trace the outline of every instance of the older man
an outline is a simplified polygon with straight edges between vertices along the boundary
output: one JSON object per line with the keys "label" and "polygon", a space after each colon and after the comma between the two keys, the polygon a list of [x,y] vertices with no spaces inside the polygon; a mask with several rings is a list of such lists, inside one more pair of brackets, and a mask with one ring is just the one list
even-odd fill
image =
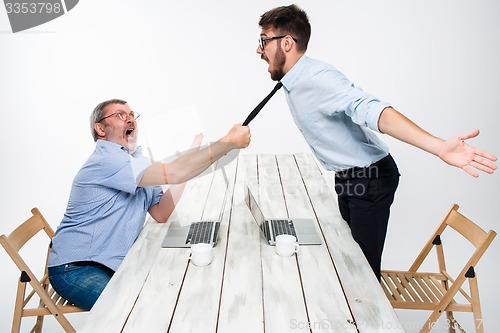
{"label": "older man", "polygon": [[[91,308],[134,242],[143,226],[147,212],[158,222],[166,222],[175,207],[174,197],[179,196],[183,187],[171,188],[164,193],[159,185],[166,184],[181,184],[198,175],[206,169],[215,161],[233,149],[247,148],[250,141],[249,127],[236,125],[220,140],[202,149],[195,149],[169,163],[152,162],[142,154],[141,149],[137,145],[137,120],[139,116],[124,100],[114,99],[100,103],[93,111],[90,118],[91,130],[96,146],[95,150],[84,164],[74,179],[65,215],[54,236],[48,264],[49,268],[49,278],[54,288],[60,295],[76,305],[87,310]],[[198,147],[200,142],[195,140],[194,145]]]}

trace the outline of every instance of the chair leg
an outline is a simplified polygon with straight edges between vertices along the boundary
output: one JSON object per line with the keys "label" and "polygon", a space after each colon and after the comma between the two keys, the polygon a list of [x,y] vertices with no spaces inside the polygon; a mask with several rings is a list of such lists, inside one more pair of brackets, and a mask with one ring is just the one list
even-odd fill
{"label": "chair leg", "polygon": [[56,318],[61,326],[64,328],[65,332],[70,333],[76,333],[76,331],[66,318],[65,316],[58,316]]}
{"label": "chair leg", "polygon": [[[63,313],[58,309],[55,309],[55,311],[51,310],[53,316],[63,328],[67,333],[76,333],[76,331],[74,328]],[[41,329],[41,324],[40,327]]]}
{"label": "chair leg", "polygon": [[429,333],[431,329],[432,329],[435,324],[436,323],[431,323],[430,324],[429,319],[421,328],[419,332],[420,333]]}
{"label": "chair leg", "polygon": [[474,321],[474,325],[477,333],[484,333],[484,329],[481,308],[480,303],[478,286],[477,282],[477,278],[476,276],[468,279],[469,281],[470,292],[472,301],[472,306]]}
{"label": "chair leg", "polygon": [[431,328],[432,330],[436,324],[437,320],[438,320],[442,313],[437,310],[434,310],[429,317],[422,327],[419,333],[426,333],[430,332]]}
{"label": "chair leg", "polygon": [[461,333],[466,333],[466,331],[460,326],[458,322],[455,321],[458,329],[459,329]]}
{"label": "chair leg", "polygon": [[[35,324],[31,332],[32,333],[40,333],[42,332],[44,317],[43,315],[41,316],[37,316],[37,319]],[[39,304],[39,308],[44,308],[45,306],[44,302],[40,298]],[[42,284],[44,290],[47,290],[47,286],[46,284]]]}
{"label": "chair leg", "polygon": [[19,279],[18,284],[18,285],[15,304],[14,311],[12,329],[12,333],[19,333],[20,331],[22,315],[24,299],[24,297],[26,289],[26,283],[22,282]]}
{"label": "chair leg", "polygon": [[20,315],[16,315],[16,312],[14,315],[13,321],[12,328],[11,332],[14,333],[19,333],[20,331],[21,321],[21,317]]}
{"label": "chair leg", "polygon": [[32,329],[31,333],[41,333],[42,331],[44,316],[38,316],[35,324],[33,328]]}
{"label": "chair leg", "polygon": [[455,333],[455,320],[453,316],[453,312],[451,311],[446,311],[447,322],[448,326],[449,333]]}

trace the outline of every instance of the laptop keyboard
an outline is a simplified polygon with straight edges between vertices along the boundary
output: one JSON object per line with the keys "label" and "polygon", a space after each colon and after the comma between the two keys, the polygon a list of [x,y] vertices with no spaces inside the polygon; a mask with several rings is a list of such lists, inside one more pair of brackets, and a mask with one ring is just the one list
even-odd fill
{"label": "laptop keyboard", "polygon": [[[217,232],[220,226],[220,222],[206,221],[201,221],[199,222],[195,222],[191,224],[186,240],[186,244],[209,243],[216,242]],[[212,227],[215,223],[214,239],[210,239],[212,232]]]}
{"label": "laptop keyboard", "polygon": [[270,222],[272,226],[274,239],[275,239],[277,235],[285,234],[292,235],[296,237],[297,237],[294,226],[291,220],[270,220]]}

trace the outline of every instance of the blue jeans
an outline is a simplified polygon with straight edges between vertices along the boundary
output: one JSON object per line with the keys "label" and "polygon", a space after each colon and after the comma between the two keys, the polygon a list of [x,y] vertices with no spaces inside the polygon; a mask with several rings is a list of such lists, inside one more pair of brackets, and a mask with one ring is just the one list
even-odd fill
{"label": "blue jeans", "polygon": [[71,263],[48,268],[49,279],[54,290],[61,296],[75,305],[85,310],[90,310],[115,272],[109,268],[102,265],[87,265],[79,263]]}

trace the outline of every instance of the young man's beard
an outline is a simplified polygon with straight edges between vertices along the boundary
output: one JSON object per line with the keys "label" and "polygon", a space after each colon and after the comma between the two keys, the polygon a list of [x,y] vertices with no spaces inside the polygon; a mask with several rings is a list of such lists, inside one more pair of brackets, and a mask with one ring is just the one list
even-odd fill
{"label": "young man's beard", "polygon": [[286,62],[286,58],[285,54],[281,48],[282,47],[278,47],[278,49],[275,55],[274,60],[274,67],[275,67],[271,72],[271,78],[272,80],[277,81],[281,80],[284,76],[285,75],[284,70],[284,66]]}

